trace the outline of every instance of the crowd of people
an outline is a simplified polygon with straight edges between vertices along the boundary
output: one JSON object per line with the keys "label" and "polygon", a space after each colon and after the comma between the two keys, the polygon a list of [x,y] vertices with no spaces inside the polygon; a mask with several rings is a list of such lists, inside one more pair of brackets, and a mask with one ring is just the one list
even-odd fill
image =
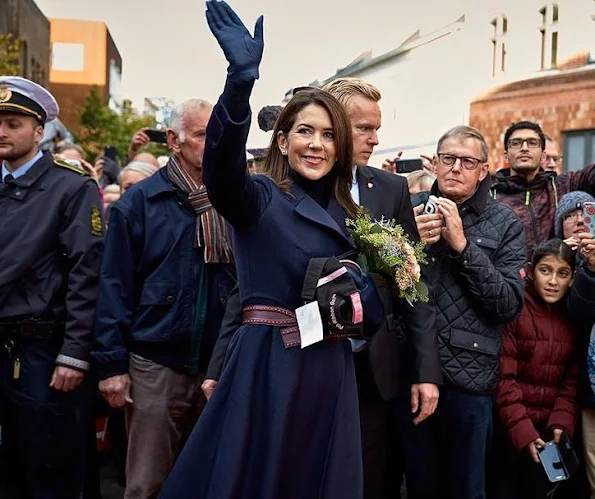
{"label": "crowd of people", "polygon": [[[11,499],[99,499],[94,421],[99,412],[109,414],[108,432],[116,446],[118,421],[125,418],[123,479],[126,499],[394,499],[406,496],[410,499],[595,498],[595,222],[585,219],[585,208],[595,203],[595,165],[564,173],[557,144],[533,121],[516,122],[503,132],[507,167],[490,176],[487,144],[480,131],[462,124],[444,132],[432,157],[423,157],[423,169],[401,176],[395,158],[385,160],[382,170],[366,166],[379,141],[381,90],[362,79],[338,78],[323,88],[299,88],[273,122],[270,145],[259,164],[247,164],[246,143],[251,121],[250,98],[263,53],[263,18],[257,20],[253,36],[226,2],[207,2],[207,23],[229,63],[225,87],[216,105],[200,99],[187,100],[174,108],[166,135],[170,157],[157,159],[143,149],[151,140],[145,129],[133,135],[123,167],[108,149],[89,163],[83,150],[69,139],[42,153],[43,124],[58,117],[58,105],[48,90],[20,77],[0,77],[0,219],[0,497]],[[395,219],[413,242],[423,242],[427,261],[420,276],[429,289],[429,300],[410,303],[390,291],[365,292],[371,282],[364,270],[357,276],[341,262],[355,250],[346,223],[362,208],[375,219]],[[322,285],[334,280],[332,298],[358,295],[364,313],[360,321],[341,315],[321,324],[321,338],[305,347],[312,325],[325,306]],[[544,457],[555,448],[563,456],[553,479]],[[371,319],[380,305],[384,312],[380,321]]]}

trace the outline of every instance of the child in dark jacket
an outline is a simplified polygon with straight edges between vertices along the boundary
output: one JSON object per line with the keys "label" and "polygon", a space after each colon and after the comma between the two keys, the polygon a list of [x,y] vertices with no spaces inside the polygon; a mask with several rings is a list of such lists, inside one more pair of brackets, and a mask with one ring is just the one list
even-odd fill
{"label": "child in dark jacket", "polygon": [[575,259],[573,251],[559,239],[552,239],[535,248],[529,268],[523,309],[517,319],[505,327],[503,335],[503,347],[500,359],[500,374],[496,397],[497,429],[489,463],[488,498],[493,499],[544,499],[554,486],[549,481],[539,461],[538,448],[548,440],[559,441],[563,431],[572,436],[578,416],[577,394],[578,358],[576,335],[564,313],[564,299],[573,282]]}

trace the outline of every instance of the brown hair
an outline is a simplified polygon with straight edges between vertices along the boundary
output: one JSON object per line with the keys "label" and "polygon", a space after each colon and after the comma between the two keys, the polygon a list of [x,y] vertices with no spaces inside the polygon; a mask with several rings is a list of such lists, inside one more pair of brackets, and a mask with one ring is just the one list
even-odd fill
{"label": "brown hair", "polygon": [[309,105],[317,105],[326,110],[330,117],[334,129],[336,156],[336,162],[328,174],[334,177],[333,193],[338,202],[348,215],[353,218],[358,209],[351,196],[350,191],[353,175],[353,154],[352,133],[350,121],[343,106],[332,96],[327,92],[317,89],[308,89],[297,92],[283,110],[276,120],[269,149],[261,172],[271,178],[284,193],[288,193],[291,185],[290,176],[291,167],[287,156],[282,155],[277,143],[277,137],[280,132],[287,135],[295,123],[297,114]]}

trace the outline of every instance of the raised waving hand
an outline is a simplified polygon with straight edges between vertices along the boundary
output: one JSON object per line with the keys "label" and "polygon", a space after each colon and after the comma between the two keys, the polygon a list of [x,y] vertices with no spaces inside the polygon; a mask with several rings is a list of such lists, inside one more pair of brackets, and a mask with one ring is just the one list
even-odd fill
{"label": "raised waving hand", "polygon": [[228,72],[229,77],[239,82],[250,81],[259,77],[258,67],[261,61],[264,47],[263,30],[263,15],[257,19],[254,30],[254,36],[252,36],[242,21],[229,5],[224,1],[207,1],[206,18],[211,31],[217,40],[224,53],[226,59],[229,63]]}

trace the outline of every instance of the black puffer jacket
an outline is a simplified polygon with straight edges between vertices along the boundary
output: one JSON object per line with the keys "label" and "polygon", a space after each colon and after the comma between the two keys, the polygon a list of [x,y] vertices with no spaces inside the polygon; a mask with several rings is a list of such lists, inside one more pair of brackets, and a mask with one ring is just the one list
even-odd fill
{"label": "black puffer jacket", "polygon": [[[523,269],[526,259],[526,251],[524,229],[518,217],[507,207],[489,197],[490,179],[486,178],[472,197],[458,207],[468,244],[460,255],[455,254],[442,239],[428,248],[429,272],[437,310],[436,322],[442,369],[446,382],[470,393],[485,394],[494,393],[497,385],[499,357],[501,348],[503,325],[515,319],[522,307],[524,294]],[[431,192],[440,197],[435,183]]]}
{"label": "black puffer jacket", "polygon": [[588,346],[592,329],[595,328],[595,274],[587,269],[584,262],[580,262],[578,267],[573,285],[568,295],[568,312],[571,320],[577,329],[579,336],[580,347],[582,351],[581,360],[581,366],[578,391],[579,395],[579,402],[581,406],[592,409],[595,408],[595,396],[591,387],[588,372],[587,362],[588,356]]}

